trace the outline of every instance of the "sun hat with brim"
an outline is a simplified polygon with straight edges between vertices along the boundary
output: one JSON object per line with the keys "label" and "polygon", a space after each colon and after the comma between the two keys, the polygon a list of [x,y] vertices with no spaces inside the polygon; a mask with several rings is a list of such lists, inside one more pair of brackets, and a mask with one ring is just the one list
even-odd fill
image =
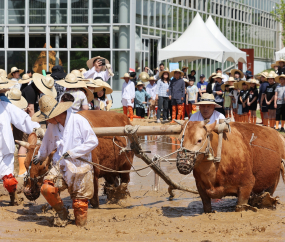
{"label": "sun hat with brim", "polygon": [[38,73],[34,73],[32,78],[34,83],[36,86],[43,94],[53,96],[55,99],[57,96],[57,92],[54,86],[54,79],[50,76],[44,76]]}
{"label": "sun hat with brim", "polygon": [[208,81],[212,81],[211,80],[215,75],[216,77],[216,73],[212,73],[212,74],[208,79]]}
{"label": "sun hat with brim", "polygon": [[64,80],[57,81],[56,83],[64,87],[69,88],[87,88],[86,82],[82,81],[79,81],[77,77],[73,74],[71,73],[67,75]]}
{"label": "sun hat with brim", "polygon": [[164,73],[168,73],[168,74],[170,78],[170,72],[166,70],[163,71],[162,70],[159,74],[159,76],[161,79]]}
{"label": "sun hat with brim", "polygon": [[75,75],[79,81],[81,81],[83,76],[82,74],[83,73],[76,69],[74,70],[72,70],[71,73]]}
{"label": "sun hat with brim", "polygon": [[12,81],[2,76],[0,76],[0,89],[4,89],[9,88],[15,85],[17,82]]}
{"label": "sun hat with brim", "polygon": [[23,97],[21,91],[17,88],[11,88],[6,94],[7,98],[9,99],[11,103],[21,109],[23,109],[27,108],[28,104],[27,100]]}
{"label": "sun hat with brim", "polygon": [[280,79],[281,77],[285,78],[285,74],[282,73],[282,74],[276,77],[275,78],[275,82],[280,83]]}
{"label": "sun hat with brim", "polygon": [[228,77],[230,78],[226,81],[229,82],[235,82],[235,79],[232,77]]}
{"label": "sun hat with brim", "polygon": [[93,92],[89,89],[87,88],[89,87],[83,87],[81,88],[85,90],[85,93],[88,103],[92,101],[94,98]]}
{"label": "sun hat with brim", "polygon": [[144,85],[142,86],[146,85],[141,81],[139,81],[138,83],[137,81],[136,87],[140,85]]}
{"label": "sun hat with brim", "polygon": [[97,79],[92,82],[97,86],[94,91],[94,92],[98,92],[102,90],[104,87],[105,91],[105,94],[110,94],[114,91],[113,90],[110,85],[106,82],[105,82],[100,79]]}
{"label": "sun hat with brim", "polygon": [[284,62],[285,65],[285,60],[283,59],[278,60],[280,61],[276,61],[276,63],[279,67],[280,66],[280,62]]}
{"label": "sun hat with brim", "polygon": [[260,85],[259,81],[258,81],[254,79],[250,79],[248,82],[251,84],[256,84],[256,86],[260,86]]}
{"label": "sun hat with brim", "polygon": [[274,78],[278,76],[279,75],[274,72],[276,71],[271,71],[270,70],[269,75],[273,75],[274,77]]}
{"label": "sun hat with brim", "polygon": [[4,69],[0,69],[0,76],[4,76],[2,77],[7,78],[7,73]]}
{"label": "sun hat with brim", "polygon": [[153,80],[151,81],[156,81],[155,76],[154,78],[153,76],[149,78],[148,81]]}
{"label": "sun hat with brim", "polygon": [[242,85],[243,87],[243,83],[247,83],[245,84],[249,87],[247,88],[250,88],[250,82],[244,81],[239,81],[238,84],[237,84],[239,89],[242,90],[243,90]]}
{"label": "sun hat with brim", "polygon": [[[98,56],[96,57],[94,57],[90,59],[86,62],[86,64],[90,70],[91,69],[93,68],[93,64],[95,60],[100,59],[105,59],[105,64],[109,64],[109,62],[106,58]],[[103,66],[103,70],[107,69],[106,68],[106,66]]]}
{"label": "sun hat with brim", "polygon": [[272,63],[274,64],[271,64],[271,68],[274,69],[275,67],[279,67],[280,66],[276,63]]}
{"label": "sun hat with brim", "polygon": [[185,78],[183,78],[184,82],[188,84],[189,84],[189,80]]}
{"label": "sun hat with brim", "polygon": [[240,74],[240,78],[243,78],[244,77],[244,73],[241,71],[237,69],[232,69],[231,72],[231,76],[234,77],[236,72],[238,72]]}
{"label": "sun hat with brim", "polygon": [[194,105],[207,105],[211,104],[215,105],[216,108],[223,108],[215,102],[215,99],[213,94],[205,93],[203,94],[202,95],[199,102],[198,103],[194,103]]}
{"label": "sun hat with brim", "polygon": [[18,83],[23,84],[29,83],[32,79],[33,78],[30,78],[28,74],[25,74],[21,77],[23,78],[19,80]]}
{"label": "sun hat with brim", "polygon": [[276,76],[271,73],[269,73],[266,77],[267,81],[269,79],[274,79],[279,75]]}
{"label": "sun hat with brim", "polygon": [[32,117],[32,121],[36,122],[40,122],[48,120],[53,118],[61,114],[66,111],[71,107],[73,103],[71,102],[62,102],[58,103],[54,97],[49,95],[45,95],[41,97],[39,101],[39,105],[40,111],[36,112]]}
{"label": "sun hat with brim", "polygon": [[18,69],[17,67],[13,67],[12,66],[11,71],[8,75],[8,76],[9,79],[13,78],[12,73],[19,72],[19,74],[23,73],[25,71],[22,69]]}
{"label": "sun hat with brim", "polygon": [[224,79],[224,78],[221,73],[217,73],[213,78],[214,79],[218,78],[223,79]]}
{"label": "sun hat with brim", "polygon": [[184,66],[180,69],[184,70],[182,69],[187,69],[188,71],[189,67]]}
{"label": "sun hat with brim", "polygon": [[149,75],[145,72],[141,72],[139,76],[139,79],[143,82],[148,82],[149,78]]}
{"label": "sun hat with brim", "polygon": [[130,73],[125,73],[123,77],[120,77],[120,79],[123,79],[127,78],[131,79],[130,75],[128,74]]}
{"label": "sun hat with brim", "polygon": [[228,88],[234,88],[233,84],[232,86],[231,83],[228,81],[226,82],[225,83],[221,85],[221,88],[224,92],[227,85],[228,86],[230,87]]}
{"label": "sun hat with brim", "polygon": [[184,71],[183,73],[180,69],[176,69],[171,72],[170,73],[170,77],[174,77],[175,72],[178,72],[182,75],[184,75]]}

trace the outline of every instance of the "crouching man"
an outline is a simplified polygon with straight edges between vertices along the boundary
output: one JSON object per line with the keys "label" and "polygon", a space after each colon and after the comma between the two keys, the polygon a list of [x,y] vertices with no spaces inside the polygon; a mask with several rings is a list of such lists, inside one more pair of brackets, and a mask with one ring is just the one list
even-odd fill
{"label": "crouching man", "polygon": [[59,194],[63,190],[67,189],[73,201],[73,206],[76,226],[85,226],[87,219],[88,199],[93,198],[94,191],[93,178],[93,166],[87,162],[77,159],[82,158],[92,162],[92,157],[91,152],[98,144],[98,140],[88,121],[84,117],[79,114],[72,113],[72,102],[64,102],[58,103],[55,99],[45,94],[39,101],[40,111],[33,115],[32,120],[38,122],[47,120],[49,124],[37,156],[33,158],[34,165],[44,161],[49,154],[56,149],[56,151],[53,156],[52,168],[44,178],[44,182],[41,188],[41,192],[49,204],[56,210],[58,217],[54,221],[54,226],[66,226],[68,219],[68,211],[64,206]]}

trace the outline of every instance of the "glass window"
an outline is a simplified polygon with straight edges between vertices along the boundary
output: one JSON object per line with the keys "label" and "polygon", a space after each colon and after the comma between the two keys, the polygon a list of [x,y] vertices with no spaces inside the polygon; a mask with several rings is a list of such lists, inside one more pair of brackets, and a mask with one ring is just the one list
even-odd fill
{"label": "glass window", "polygon": [[122,25],[120,26],[113,26],[113,48],[126,49],[130,48],[129,47],[129,27],[130,26],[126,26]]}
{"label": "glass window", "polygon": [[93,23],[110,23],[110,0],[93,0]]}
{"label": "glass window", "polygon": [[130,21],[130,0],[122,0],[124,1],[113,0],[113,23],[129,23]]}
{"label": "glass window", "polygon": [[87,51],[70,51],[70,71],[74,70],[75,69],[85,68],[88,69],[86,65],[86,63],[89,58],[89,52]]}
{"label": "glass window", "polygon": [[148,25],[148,0],[143,0],[143,25]]}
{"label": "glass window", "polygon": [[154,29],[149,29],[149,33],[150,35],[154,35]]}
{"label": "glass window", "polygon": [[66,73],[68,72],[68,52],[66,51],[49,51],[49,71],[52,72],[52,68],[56,65],[61,65]]}
{"label": "glass window", "polygon": [[136,30],[135,41],[135,49],[137,50],[141,50],[141,27],[136,26]]}
{"label": "glass window", "polygon": [[25,48],[25,35],[23,34],[9,34],[8,39],[8,48]]}
{"label": "glass window", "polygon": [[88,48],[88,34],[71,34],[71,48]]}
{"label": "glass window", "polygon": [[4,69],[5,71],[5,52],[4,51],[0,51],[0,69]]}
{"label": "glass window", "polygon": [[161,28],[161,23],[160,25],[161,21],[160,23],[161,9],[161,3],[157,2],[156,3],[156,26],[157,28]]}
{"label": "glass window", "polygon": [[92,48],[110,48],[110,33],[93,33],[93,37]]}
{"label": "glass window", "polygon": [[167,15],[168,17],[167,22],[168,30],[172,30],[172,6],[171,5],[167,5]]}
{"label": "glass window", "polygon": [[122,86],[124,82],[124,80],[119,78],[122,77],[129,69],[129,51],[113,51],[112,64],[113,71],[114,73],[112,85],[113,90],[120,91],[122,90]]}
{"label": "glass window", "polygon": [[37,0],[29,0],[29,23],[32,24],[42,24],[46,23],[46,3],[45,1]]}
{"label": "glass window", "polygon": [[149,25],[153,27],[154,27],[155,11],[155,3],[154,1],[150,1],[149,17]]}
{"label": "glass window", "polygon": [[25,55],[25,51],[7,51],[7,65],[8,63],[7,69],[9,73],[11,69],[11,68],[15,66],[20,69],[24,69],[25,71],[25,62],[26,64]]}
{"label": "glass window", "polygon": [[50,37],[50,46],[53,48],[67,48],[67,34],[65,33],[56,33],[52,34],[51,32]]}
{"label": "glass window", "polygon": [[10,33],[17,32],[21,32],[21,33],[25,32],[25,27],[19,26],[12,26],[8,27],[8,32]]}
{"label": "glass window", "polygon": [[88,27],[86,26],[75,26],[71,27],[71,32],[86,32],[87,34],[88,30]]}
{"label": "glass window", "polygon": [[184,9],[184,31],[187,29],[188,25],[188,21],[187,20],[188,14],[187,9]]}
{"label": "glass window", "polygon": [[178,27],[178,31],[182,32],[183,30],[183,9],[181,8],[179,8],[179,12],[178,19],[179,20],[178,23],[179,24]]}
{"label": "glass window", "polygon": [[88,0],[72,0],[71,5],[71,23],[88,23]]}
{"label": "glass window", "polygon": [[161,48],[167,47],[166,46],[166,32],[164,31],[162,31],[161,42]]}
{"label": "glass window", "polygon": [[141,61],[141,52],[136,52],[135,55],[135,68],[137,76],[140,74],[140,70],[142,70]]}
{"label": "glass window", "polygon": [[67,32],[67,28],[63,26],[51,26],[50,28],[50,32],[57,32],[62,33],[63,32]]}
{"label": "glass window", "polygon": [[166,13],[166,4],[162,3],[162,12],[161,17],[162,15],[161,23],[162,21],[162,26],[160,26],[164,29],[166,29],[167,28],[166,23],[167,14]]}
{"label": "glass window", "polygon": [[23,0],[8,0],[8,24],[25,24],[25,1]]}
{"label": "glass window", "polygon": [[136,24],[141,24],[142,22],[141,17],[142,19],[142,0],[136,0]]}
{"label": "glass window", "polygon": [[4,7],[4,1],[0,1],[0,24],[4,24],[5,15],[3,14],[5,14]]}
{"label": "glass window", "polygon": [[39,34],[34,33],[30,33],[29,36],[29,47],[32,48],[46,48],[46,34],[44,33],[37,33]]}
{"label": "glass window", "polygon": [[[4,37],[4,33],[0,33],[0,48],[4,48],[4,39],[5,41]],[[1,68],[0,67],[0,69],[1,69]]]}
{"label": "glass window", "polygon": [[148,28],[144,28],[143,26],[142,31],[143,34],[148,34]]}
{"label": "glass window", "polygon": [[178,26],[177,21],[177,7],[175,6],[173,6],[173,31],[177,31],[177,24]]}
{"label": "glass window", "polygon": [[67,0],[50,0],[50,23],[53,24],[66,24],[67,22]]}

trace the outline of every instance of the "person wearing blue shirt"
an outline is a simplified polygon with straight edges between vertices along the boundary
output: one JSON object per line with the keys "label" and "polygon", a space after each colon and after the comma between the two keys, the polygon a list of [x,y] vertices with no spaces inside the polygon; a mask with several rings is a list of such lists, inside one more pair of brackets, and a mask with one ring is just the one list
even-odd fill
{"label": "person wearing blue shirt", "polygon": [[140,118],[144,118],[145,116],[145,110],[144,106],[147,102],[146,103],[146,98],[150,100],[152,99],[150,95],[143,89],[143,85],[144,85],[140,80],[137,84],[137,91],[135,93],[135,101],[136,115]]}
{"label": "person wearing blue shirt", "polygon": [[205,75],[203,74],[200,75],[200,80],[197,84],[198,91],[199,91],[198,95],[198,99],[201,99],[199,98],[203,95],[202,94],[206,93],[206,89],[208,84],[209,83],[205,81]]}

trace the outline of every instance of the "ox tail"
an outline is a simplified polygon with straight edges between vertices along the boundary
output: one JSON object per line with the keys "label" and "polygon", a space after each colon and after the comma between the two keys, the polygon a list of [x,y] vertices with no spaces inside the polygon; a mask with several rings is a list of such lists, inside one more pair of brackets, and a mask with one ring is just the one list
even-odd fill
{"label": "ox tail", "polygon": [[284,184],[285,182],[285,159],[282,159],[281,162],[281,174]]}

